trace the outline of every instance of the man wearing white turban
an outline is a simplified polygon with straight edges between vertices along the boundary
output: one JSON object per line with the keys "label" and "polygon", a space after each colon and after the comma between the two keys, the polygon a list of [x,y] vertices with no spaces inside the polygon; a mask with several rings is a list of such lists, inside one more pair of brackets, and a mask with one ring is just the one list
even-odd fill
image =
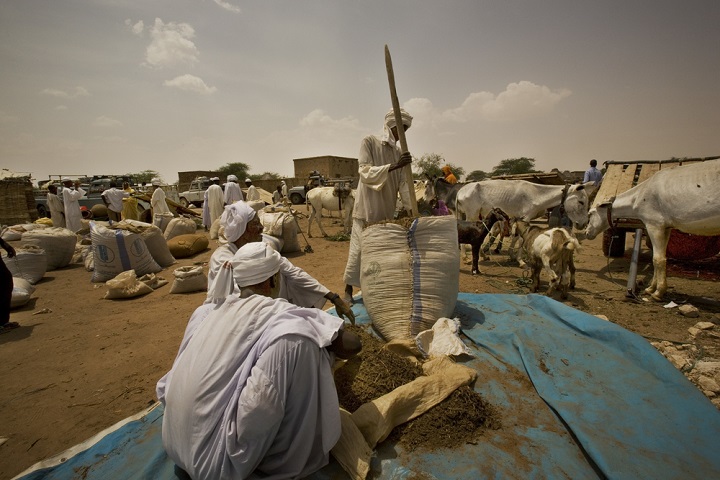
{"label": "man wearing white turban", "polygon": [[243,195],[241,189],[239,185],[237,176],[231,174],[227,176],[224,193],[224,201],[225,205],[229,205],[238,201],[243,200]]}
{"label": "man wearing white turban", "polygon": [[60,191],[59,196],[63,202],[65,218],[65,228],[75,233],[82,228],[82,214],[80,210],[79,199],[83,197],[86,193],[80,186],[80,182],[66,177],[62,179],[63,187]]}
{"label": "man wearing white turban", "polygon": [[253,201],[260,200],[260,195],[256,187],[252,184],[252,180],[250,178],[246,178],[245,182],[247,189],[246,200],[249,201]]}
{"label": "man wearing white turban", "polygon": [[219,177],[214,177],[211,179],[212,183],[204,193],[204,198],[202,216],[202,222],[206,229],[210,229],[214,221],[222,215],[225,204],[222,189],[219,184]]}
{"label": "man wearing white turban", "polygon": [[151,206],[153,219],[156,214],[162,214],[171,213],[166,201],[166,196],[164,190],[160,186],[161,183],[159,178],[153,178],[151,181],[153,192],[151,199]]}
{"label": "man wearing white turban", "polygon": [[[262,234],[263,226],[254,209],[242,200],[226,207],[220,219],[220,223],[224,230],[227,243],[217,248],[211,257],[208,269],[208,293],[205,303],[221,303],[229,293],[240,293],[237,284],[228,284],[227,279],[216,285],[216,280],[221,269],[226,262],[231,260],[240,247],[253,242],[262,242]],[[332,292],[303,270],[295,266],[285,257],[281,257],[280,270],[279,297],[301,307],[309,307],[322,308],[328,299],[332,302],[338,314],[354,323],[354,314],[348,304],[342,300],[338,294]]]}
{"label": "man wearing white turban", "polygon": [[331,368],[335,356],[348,359],[358,353],[361,347],[358,337],[342,329],[342,320],[318,309],[298,307],[278,297],[282,257],[264,242],[252,242],[241,247],[223,267],[235,280],[241,290],[240,294],[230,295],[222,305],[206,304],[196,309],[189,322],[172,368],[156,385],[157,398],[165,405],[162,428],[163,446],[171,459],[194,479],[302,478],[327,465],[330,451],[340,437],[339,405]]}
{"label": "man wearing white turban", "polygon": [[[359,179],[353,212],[353,222],[348,259],[344,273],[345,291],[345,302],[352,303],[353,286],[360,286],[361,233],[367,224],[393,219],[399,192],[406,209],[410,210],[410,203],[406,193],[407,189],[401,169],[412,163],[412,155],[408,152],[402,153],[397,144],[399,138],[393,109],[385,115],[383,137],[379,138],[373,135],[367,136],[362,140],[358,159],[359,167]],[[412,125],[412,117],[405,110],[401,109],[403,127],[405,131]]]}

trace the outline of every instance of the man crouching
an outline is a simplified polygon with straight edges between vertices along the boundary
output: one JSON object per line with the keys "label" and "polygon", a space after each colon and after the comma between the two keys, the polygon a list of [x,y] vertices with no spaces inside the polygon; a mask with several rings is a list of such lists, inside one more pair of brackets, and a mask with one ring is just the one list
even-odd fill
{"label": "man crouching", "polygon": [[165,406],[162,429],[163,445],[169,456],[194,479],[244,479],[253,476],[265,478],[301,478],[328,464],[330,450],[340,437],[339,405],[331,368],[335,356],[347,359],[361,351],[358,337],[342,329],[344,321],[321,310],[298,307],[278,297],[281,256],[262,241],[245,244],[223,267],[225,277],[230,271],[240,290],[239,294],[230,295],[222,305],[204,304],[193,313],[171,370],[157,384],[157,396]]}

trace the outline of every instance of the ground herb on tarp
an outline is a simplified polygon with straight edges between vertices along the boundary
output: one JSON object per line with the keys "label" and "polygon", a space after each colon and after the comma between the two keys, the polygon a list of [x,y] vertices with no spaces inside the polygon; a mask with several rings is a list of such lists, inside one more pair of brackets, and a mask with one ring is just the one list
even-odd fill
{"label": "ground herb on tarp", "polygon": [[[486,429],[501,429],[500,415],[497,409],[484,400],[481,395],[468,386],[463,386],[454,391],[450,396],[438,405],[419,417],[397,427],[390,433],[388,440],[395,442],[408,450],[422,449],[433,450],[444,448],[452,448],[468,443],[476,443]],[[361,336],[363,351],[336,372],[335,379],[341,407],[353,413],[362,404],[382,396],[422,375],[422,369],[410,361],[394,353],[382,349],[383,343],[360,327],[346,326],[345,328]]]}

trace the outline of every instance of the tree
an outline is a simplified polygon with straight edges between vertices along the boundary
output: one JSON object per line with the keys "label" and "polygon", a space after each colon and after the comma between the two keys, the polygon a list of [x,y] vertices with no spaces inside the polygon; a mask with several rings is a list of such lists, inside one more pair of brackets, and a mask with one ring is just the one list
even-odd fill
{"label": "tree", "polygon": [[466,180],[466,181],[470,182],[483,180],[489,177],[488,173],[484,171],[480,170],[474,170],[467,175]]}
{"label": "tree", "polygon": [[534,170],[535,160],[531,158],[523,157],[519,158],[502,160],[498,165],[494,167],[491,173],[491,176],[509,175],[529,173],[538,173],[538,171]]}
{"label": "tree", "polygon": [[444,176],[441,170],[442,166],[448,165],[451,169],[453,173],[458,179],[465,174],[464,168],[456,166],[451,163],[445,161],[444,157],[439,154],[431,153],[429,154],[425,154],[418,159],[414,160],[414,167],[417,172],[415,175],[416,178],[424,179],[426,177],[442,177]]}
{"label": "tree", "polygon": [[244,179],[249,177],[252,178],[249,173],[250,168],[248,164],[240,162],[236,162],[232,163],[229,163],[221,167],[216,170],[217,173],[222,176],[226,176],[232,174],[238,177],[239,181],[244,181]]}
{"label": "tree", "polygon": [[153,178],[159,178],[162,180],[160,175],[157,171],[151,170],[146,170],[136,173],[129,173],[125,175],[132,176],[134,183],[139,185],[144,182],[149,184]]}

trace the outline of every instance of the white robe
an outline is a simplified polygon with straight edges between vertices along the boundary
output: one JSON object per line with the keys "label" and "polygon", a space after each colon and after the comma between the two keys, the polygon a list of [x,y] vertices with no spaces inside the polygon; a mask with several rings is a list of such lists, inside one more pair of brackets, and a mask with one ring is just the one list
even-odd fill
{"label": "white robe", "polygon": [[407,189],[402,169],[389,171],[390,166],[398,161],[400,157],[400,152],[397,147],[372,135],[365,137],[362,141],[358,160],[359,166],[359,180],[353,210],[353,224],[348,259],[344,275],[344,282],[349,285],[360,286],[361,232],[365,224],[394,219],[398,194],[402,192],[401,196],[403,203],[407,207],[409,200],[406,193]]}
{"label": "white robe", "polygon": [[270,479],[302,478],[328,464],[330,450],[340,437],[339,406],[331,369],[333,356],[326,350],[342,326],[342,320],[319,310],[296,307],[283,300],[256,295],[244,299],[232,295],[220,307],[210,304],[199,307],[190,319],[177,356],[171,369],[157,384],[157,397],[165,406],[162,429],[163,445],[169,456],[194,479],[228,479],[261,478]]}
{"label": "white robe", "polygon": [[247,195],[246,201],[251,201],[260,200],[260,195],[255,186],[254,185],[250,185],[247,189]]}
{"label": "white robe", "polygon": [[79,204],[79,199],[85,195],[85,191],[81,188],[76,189],[64,187],[62,189],[62,196],[65,215],[65,223],[67,229],[75,233],[82,228],[82,216]]}
{"label": "white robe", "polygon": [[47,203],[54,228],[55,227],[65,228],[66,224],[65,222],[63,201],[56,194],[48,193],[47,198]]}
{"label": "white robe", "polygon": [[218,185],[213,184],[205,191],[204,196],[202,219],[204,224],[207,228],[211,227],[214,221],[222,215],[224,207],[224,201],[222,188]]}
{"label": "white robe", "polygon": [[129,197],[129,193],[119,189],[112,187],[112,188],[105,190],[102,194],[106,201],[109,209],[117,213],[121,213],[123,208],[123,199]]}
{"label": "white robe", "polygon": [[225,184],[224,199],[225,205],[230,205],[238,201],[243,200],[243,195],[240,186],[235,182],[230,181]]}
{"label": "white robe", "polygon": [[[328,300],[324,297],[330,291],[302,269],[293,265],[290,261],[282,256],[280,268],[281,275],[279,297],[301,307],[309,307],[322,308]],[[220,269],[225,262],[232,259],[238,248],[234,243],[228,242],[215,250],[212,255],[208,267],[208,288],[212,285]],[[232,294],[238,294],[240,290],[235,283]],[[210,303],[211,299],[207,296],[205,303]]]}
{"label": "white robe", "polygon": [[171,213],[171,212],[166,202],[166,197],[165,193],[161,188],[157,187],[153,192],[151,199],[151,203],[152,215],[167,213]]}

